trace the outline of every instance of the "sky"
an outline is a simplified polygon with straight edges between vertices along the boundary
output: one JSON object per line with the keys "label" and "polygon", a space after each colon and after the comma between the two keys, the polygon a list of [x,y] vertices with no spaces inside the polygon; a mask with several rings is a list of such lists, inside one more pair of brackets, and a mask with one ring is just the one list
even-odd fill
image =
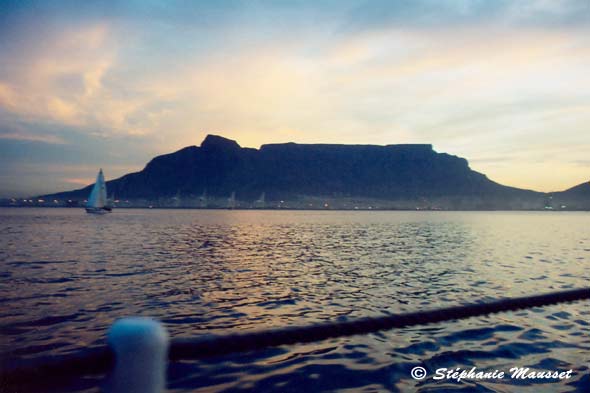
{"label": "sky", "polygon": [[175,1],[171,0],[93,1],[0,1],[0,197],[27,196],[73,189],[92,183],[100,166],[109,180],[142,169],[151,158],[191,145],[199,145],[208,133],[235,139],[244,148],[279,142],[369,144],[432,143],[435,150],[467,158],[471,168],[502,184],[547,192],[565,189],[590,180],[590,4],[587,0],[491,1],[444,0],[382,1]]}

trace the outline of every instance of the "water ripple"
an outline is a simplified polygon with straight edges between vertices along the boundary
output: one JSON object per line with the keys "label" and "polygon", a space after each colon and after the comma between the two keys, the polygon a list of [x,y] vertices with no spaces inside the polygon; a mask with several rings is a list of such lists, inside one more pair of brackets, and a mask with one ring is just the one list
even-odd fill
{"label": "water ripple", "polygon": [[[587,213],[555,214],[511,212],[280,212],[119,210],[98,220],[73,209],[0,209],[0,349],[4,358],[17,357],[39,358],[59,353],[74,353],[103,342],[106,329],[115,319],[132,314],[160,318],[173,336],[220,334],[406,312],[584,286],[590,281],[590,239],[587,235]],[[182,362],[169,367],[169,388],[173,391],[344,391],[514,391],[515,384],[504,381],[415,381],[409,377],[411,369],[419,364],[431,372],[438,367],[507,368],[517,366],[545,369],[574,369],[574,379],[550,384],[530,380],[518,381],[518,388],[582,391],[590,384],[587,366],[590,362],[590,305],[577,303],[387,332],[211,359],[205,362]],[[91,391],[96,388],[96,379],[88,378],[55,391]]]}

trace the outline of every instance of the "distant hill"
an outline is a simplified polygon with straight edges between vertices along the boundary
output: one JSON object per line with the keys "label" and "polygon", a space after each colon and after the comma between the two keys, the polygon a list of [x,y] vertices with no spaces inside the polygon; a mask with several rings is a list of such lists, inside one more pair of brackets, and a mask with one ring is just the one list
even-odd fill
{"label": "distant hill", "polygon": [[[262,145],[260,149],[243,148],[235,141],[214,135],[208,135],[199,147],[192,146],[152,159],[142,171],[107,182],[107,189],[119,199],[152,201],[161,205],[191,205],[200,199],[221,207],[233,192],[237,201],[242,204],[253,203],[263,195],[265,204],[270,207],[282,202],[285,206],[304,207],[322,203],[351,208],[355,205],[366,204],[390,208],[499,209],[541,209],[547,202],[547,194],[504,186],[490,180],[484,175],[470,169],[465,159],[447,154],[435,152],[430,144],[388,145],[384,146],[368,145],[306,144],[287,143]],[[82,189],[43,196],[48,199],[85,199],[91,190],[89,186]],[[562,193],[577,198],[575,188]]]}
{"label": "distant hill", "polygon": [[590,182],[585,182],[564,191],[550,194],[552,207],[557,208],[564,208],[578,210],[590,210]]}

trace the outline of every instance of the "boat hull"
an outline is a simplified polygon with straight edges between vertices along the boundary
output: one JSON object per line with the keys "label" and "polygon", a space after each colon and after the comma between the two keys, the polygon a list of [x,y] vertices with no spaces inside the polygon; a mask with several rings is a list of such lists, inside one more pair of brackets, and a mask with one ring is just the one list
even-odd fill
{"label": "boat hull", "polygon": [[100,214],[98,215],[106,214],[111,212],[111,208],[106,208],[86,208],[86,212],[90,214]]}

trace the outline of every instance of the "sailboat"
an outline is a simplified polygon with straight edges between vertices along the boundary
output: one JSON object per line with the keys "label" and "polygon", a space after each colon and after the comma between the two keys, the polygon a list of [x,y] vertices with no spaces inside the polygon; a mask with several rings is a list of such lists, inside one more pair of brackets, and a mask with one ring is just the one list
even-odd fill
{"label": "sailboat", "polygon": [[231,210],[235,208],[236,205],[235,192],[232,192],[230,197],[228,199],[228,204],[227,208]]}
{"label": "sailboat", "polygon": [[265,200],[265,192],[262,192],[261,196],[256,200],[254,202],[254,207],[257,208],[265,208],[266,205]]}
{"label": "sailboat", "polygon": [[105,214],[111,212],[111,207],[107,205],[107,195],[106,186],[102,169],[100,169],[95,183],[93,188],[88,199],[86,207],[86,212],[93,214]]}

